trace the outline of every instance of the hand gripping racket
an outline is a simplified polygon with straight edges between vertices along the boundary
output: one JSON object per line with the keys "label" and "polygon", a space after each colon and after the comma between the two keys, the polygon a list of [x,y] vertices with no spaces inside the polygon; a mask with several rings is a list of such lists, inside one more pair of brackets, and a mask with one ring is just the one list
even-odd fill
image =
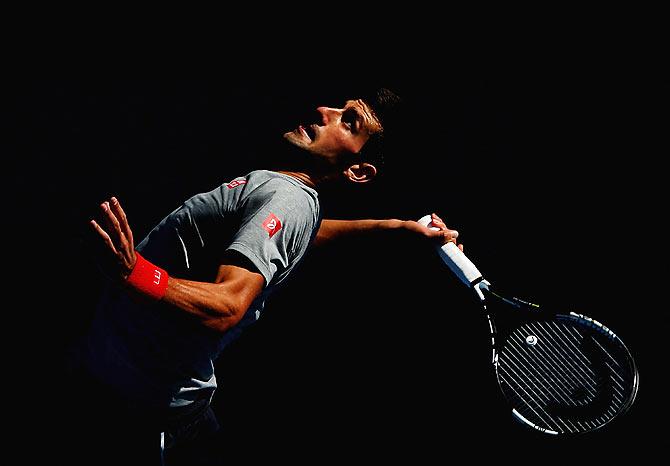
{"label": "hand gripping racket", "polygon": [[[515,297],[505,297],[492,289],[491,283],[485,280],[477,268],[454,243],[450,242],[438,248],[439,255],[457,277],[467,286],[475,291],[483,307],[490,326],[492,346],[492,360],[500,388],[512,407],[513,416],[522,423],[544,433],[554,435],[583,433],[599,429],[626,411],[633,404],[638,389],[639,377],[633,358],[621,339],[609,328],[592,318],[573,312],[561,314],[545,310],[537,305]],[[486,305],[491,299],[506,304],[505,312],[496,313],[496,323]],[[432,229],[431,217],[427,215],[417,222]]]}

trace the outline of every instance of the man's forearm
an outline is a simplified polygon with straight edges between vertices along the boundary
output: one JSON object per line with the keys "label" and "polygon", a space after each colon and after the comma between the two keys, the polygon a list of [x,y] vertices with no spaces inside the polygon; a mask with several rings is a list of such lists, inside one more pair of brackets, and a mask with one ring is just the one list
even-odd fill
{"label": "man's forearm", "polygon": [[237,323],[246,309],[239,309],[238,300],[232,299],[234,293],[227,284],[222,284],[198,282],[171,277],[170,276],[167,289],[162,301],[172,305],[193,316],[203,325],[214,330],[223,332]]}
{"label": "man's forearm", "polygon": [[240,265],[226,264],[220,266],[214,283],[202,282],[170,277],[166,271],[149,262],[136,252],[136,262],[130,275],[125,281],[127,288],[150,299],[159,300],[189,314],[206,327],[222,332],[237,324],[257,295],[262,291],[264,284],[263,276]]}
{"label": "man's forearm", "polygon": [[375,232],[402,229],[405,223],[404,221],[396,219],[384,219],[380,220],[374,219],[350,220],[338,220],[324,219],[317,234],[314,244],[318,246],[337,239],[358,235],[362,235]]}

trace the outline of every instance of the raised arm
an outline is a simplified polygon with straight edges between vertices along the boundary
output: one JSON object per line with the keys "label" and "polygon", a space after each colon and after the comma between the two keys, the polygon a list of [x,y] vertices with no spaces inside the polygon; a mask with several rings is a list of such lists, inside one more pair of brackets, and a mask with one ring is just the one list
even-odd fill
{"label": "raised arm", "polygon": [[[338,220],[324,219],[321,223],[321,225],[314,242],[314,246],[320,246],[335,240],[343,238],[387,231],[403,231],[419,235],[428,239],[442,244],[451,241],[455,242],[458,235],[458,231],[448,229],[444,223],[436,214],[432,214],[433,220],[433,225],[440,227],[439,231],[430,229],[422,225],[415,221],[406,221],[395,219],[391,219],[375,220],[371,219],[355,220]],[[462,245],[458,246],[462,249]]]}
{"label": "raised arm", "polygon": [[107,267],[109,275],[114,279],[118,280],[132,292],[150,299],[159,299],[194,316],[203,325],[216,331],[224,332],[239,322],[252,302],[263,290],[265,283],[264,277],[239,257],[231,256],[223,260],[214,283],[199,282],[169,277],[165,271],[145,260],[134,248],[133,235],[125,214],[118,200],[112,196],[111,201],[101,204],[103,227],[94,220],[89,221],[103,244],[103,250],[111,266]]}
{"label": "raised arm", "polygon": [[319,246],[341,238],[346,237],[380,231],[397,230],[403,228],[403,221],[395,219],[375,220],[371,219],[353,220],[341,220],[323,219],[314,241],[314,245]]}

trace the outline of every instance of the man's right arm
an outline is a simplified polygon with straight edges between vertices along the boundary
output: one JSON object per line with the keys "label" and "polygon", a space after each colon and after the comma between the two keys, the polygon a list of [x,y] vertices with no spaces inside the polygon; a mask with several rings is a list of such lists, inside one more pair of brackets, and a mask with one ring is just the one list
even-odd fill
{"label": "man's right arm", "polygon": [[106,254],[111,255],[112,269],[109,274],[114,278],[118,278],[130,291],[150,299],[160,300],[194,316],[202,325],[219,332],[224,332],[239,322],[253,301],[263,291],[265,284],[265,277],[239,255],[230,255],[223,259],[214,283],[198,282],[168,276],[167,272],[152,264],[135,251],[132,231],[129,226],[126,216],[117,199],[113,197],[110,202],[101,203],[102,216],[105,230],[95,220],[91,220],[91,225],[104,243]]}
{"label": "man's right arm", "polygon": [[259,273],[237,264],[222,264],[219,268],[215,283],[199,282],[171,277],[169,277],[166,291],[162,301],[172,305],[192,315],[207,327],[220,332],[224,332],[239,322],[253,301],[263,290],[265,283],[264,277]]}

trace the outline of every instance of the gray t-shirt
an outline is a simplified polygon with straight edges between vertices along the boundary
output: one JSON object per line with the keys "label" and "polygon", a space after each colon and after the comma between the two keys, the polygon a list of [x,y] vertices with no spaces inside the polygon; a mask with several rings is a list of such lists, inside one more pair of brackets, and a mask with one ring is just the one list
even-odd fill
{"label": "gray t-shirt", "polygon": [[319,228],[320,212],[317,192],[291,177],[275,172],[260,170],[238,178],[211,191],[194,196],[160,222],[136,248],[145,258],[163,268],[172,276],[198,281],[213,282],[224,255],[232,252],[241,254],[255,266],[265,279],[266,287],[249,308],[240,323],[223,334],[207,329],[184,312],[159,303],[149,303],[128,294],[119,288],[110,286],[101,301],[87,339],[85,363],[91,373],[131,400],[159,409],[184,407],[196,402],[210,401],[216,386],[214,361],[222,349],[239,335],[245,327],[260,317],[266,297],[284,281],[303,256]]}

